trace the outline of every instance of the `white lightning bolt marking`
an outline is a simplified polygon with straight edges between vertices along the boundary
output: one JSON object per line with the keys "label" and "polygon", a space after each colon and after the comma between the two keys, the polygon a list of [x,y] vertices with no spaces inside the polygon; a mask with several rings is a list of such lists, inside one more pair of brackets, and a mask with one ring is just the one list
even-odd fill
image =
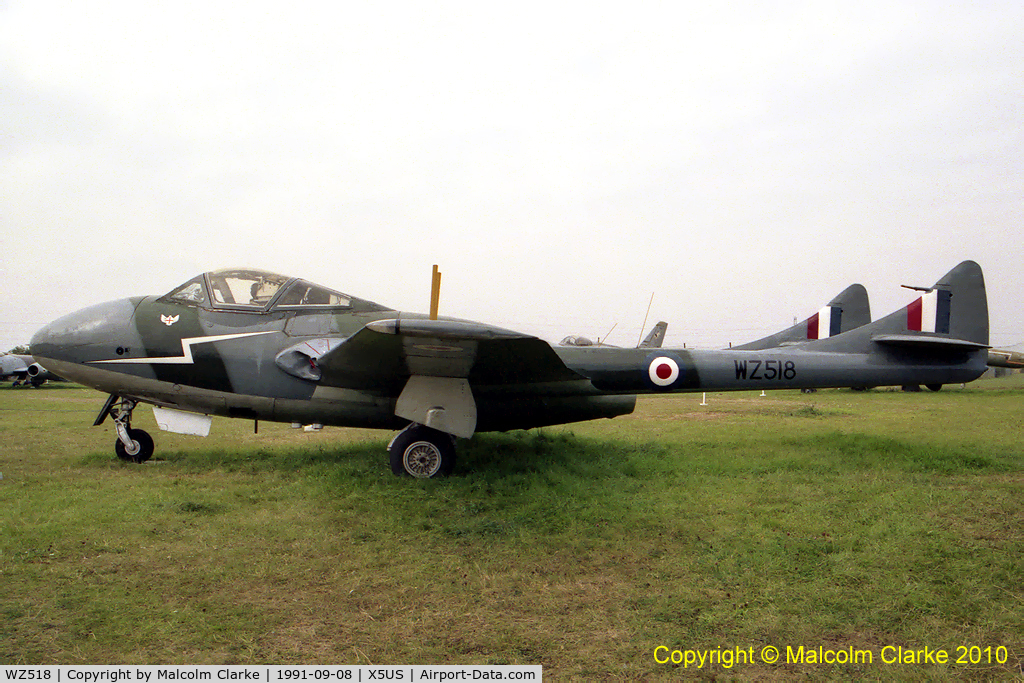
{"label": "white lightning bolt marking", "polygon": [[272,331],[242,333],[185,338],[181,339],[183,356],[114,359],[109,360],[89,361],[90,363],[103,364],[194,364],[191,347],[196,344],[208,343],[269,334],[273,333]]}

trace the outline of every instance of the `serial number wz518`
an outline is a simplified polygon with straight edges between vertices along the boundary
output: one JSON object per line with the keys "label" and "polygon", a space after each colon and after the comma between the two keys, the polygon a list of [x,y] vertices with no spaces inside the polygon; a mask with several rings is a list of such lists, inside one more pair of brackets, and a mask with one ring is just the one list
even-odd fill
{"label": "serial number wz518", "polygon": [[797,369],[794,361],[768,360],[734,360],[736,380],[794,380],[797,375]]}
{"label": "serial number wz518", "polygon": [[49,680],[51,677],[51,672],[47,669],[42,670],[26,669],[7,669],[6,674],[7,680]]}

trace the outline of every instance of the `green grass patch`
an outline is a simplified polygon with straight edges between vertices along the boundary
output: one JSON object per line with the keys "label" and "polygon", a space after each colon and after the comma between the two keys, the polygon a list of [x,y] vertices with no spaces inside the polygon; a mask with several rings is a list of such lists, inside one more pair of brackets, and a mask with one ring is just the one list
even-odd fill
{"label": "green grass patch", "polygon": [[[460,442],[455,475],[445,480],[420,481],[390,475],[384,449],[391,434],[338,428],[312,434],[273,425],[216,419],[208,440],[156,432],[149,410],[137,411],[135,423],[157,437],[156,457],[140,467],[115,460],[111,426],[90,427],[104,397],[81,388],[0,391],[0,474],[0,659],[6,663],[541,663],[552,680],[672,680],[680,677],[929,679],[1019,677],[1024,645],[1024,443],[1024,387],[990,382],[930,394],[843,391],[718,394],[643,398],[633,416],[543,430],[482,435]],[[752,664],[694,672],[653,661],[658,645],[684,649],[794,647],[874,649],[875,665]],[[884,645],[954,649],[959,645],[1008,648],[1005,665],[890,667],[876,660]]]}

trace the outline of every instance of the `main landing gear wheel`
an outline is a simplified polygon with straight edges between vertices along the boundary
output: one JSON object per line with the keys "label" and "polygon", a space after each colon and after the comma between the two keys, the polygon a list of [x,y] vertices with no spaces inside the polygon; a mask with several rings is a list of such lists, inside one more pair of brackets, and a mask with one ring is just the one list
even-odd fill
{"label": "main landing gear wheel", "polygon": [[395,437],[389,446],[390,461],[392,472],[397,475],[405,474],[418,478],[429,478],[449,475],[453,471],[455,463],[455,448],[451,435],[419,424],[412,424]]}
{"label": "main landing gear wheel", "polygon": [[127,462],[138,463],[143,463],[151,458],[155,450],[153,438],[145,430],[128,428],[128,435],[132,445],[127,448],[120,438],[115,441],[115,451],[119,459]]}

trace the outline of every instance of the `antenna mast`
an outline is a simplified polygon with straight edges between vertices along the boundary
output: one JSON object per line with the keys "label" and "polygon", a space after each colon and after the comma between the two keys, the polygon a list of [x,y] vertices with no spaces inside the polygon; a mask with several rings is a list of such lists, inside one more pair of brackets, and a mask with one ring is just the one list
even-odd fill
{"label": "antenna mast", "polygon": [[646,323],[648,318],[650,309],[653,302],[654,293],[653,290],[651,295],[643,323],[641,327],[640,334],[638,338],[637,347],[642,343],[644,331],[646,327]]}

